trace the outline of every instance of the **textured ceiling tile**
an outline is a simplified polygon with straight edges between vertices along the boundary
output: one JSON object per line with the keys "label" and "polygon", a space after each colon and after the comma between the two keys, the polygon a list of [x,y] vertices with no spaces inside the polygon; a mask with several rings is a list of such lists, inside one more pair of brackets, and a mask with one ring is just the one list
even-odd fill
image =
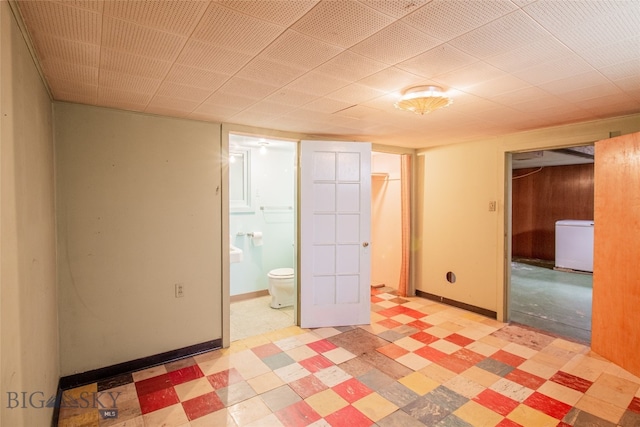
{"label": "textured ceiling tile", "polygon": [[98,85],[98,68],[81,66],[70,62],[55,60],[50,60],[41,63],[45,75],[52,80],[66,80],[80,83],[78,84]]}
{"label": "textured ceiling tile", "polygon": [[640,90],[640,76],[636,75],[628,78],[617,80],[615,82],[616,86],[620,88],[626,92],[636,91]]}
{"label": "textured ceiling tile", "polygon": [[219,105],[207,104],[202,104],[191,113],[188,117],[196,119],[207,120],[211,120],[221,122],[225,121],[242,110],[242,108],[236,107],[231,107]]}
{"label": "textured ceiling tile", "polygon": [[304,74],[305,70],[297,67],[268,60],[259,56],[256,57],[237,73],[237,77],[242,77],[251,80],[257,81],[276,86],[283,86],[293,81]]}
{"label": "textured ceiling tile", "polygon": [[139,1],[109,0],[105,2],[104,13],[107,16],[115,17],[149,27],[160,29],[164,31],[185,36],[189,35],[206,9],[208,2],[204,1]]}
{"label": "textured ceiling tile", "polygon": [[153,79],[105,70],[100,73],[99,82],[101,88],[111,88],[123,91],[130,91],[134,93],[147,94],[154,94],[160,83],[160,79]]}
{"label": "textured ceiling tile", "polygon": [[425,4],[432,0],[364,0],[363,3],[387,15],[397,18],[401,18],[406,15],[413,12]]}
{"label": "textured ceiling tile", "polygon": [[478,59],[459,50],[448,44],[443,44],[411,59],[398,64],[397,67],[414,74],[428,78],[464,67],[464,66],[478,62]]}
{"label": "textured ceiling tile", "polygon": [[385,15],[356,1],[325,1],[319,3],[292,26],[294,30],[330,44],[347,48],[380,30],[393,22],[393,18]]}
{"label": "textured ceiling tile", "polygon": [[509,105],[526,102],[533,101],[537,99],[540,99],[549,95],[549,93],[540,88],[534,86],[530,86],[525,88],[506,93],[501,94],[494,96],[488,98],[497,103],[505,105]]}
{"label": "textured ceiling tile", "polygon": [[33,41],[37,51],[39,59],[43,61],[54,59],[74,63],[78,65],[92,67],[98,67],[100,55],[100,46],[96,44],[92,44],[40,34],[36,34]]}
{"label": "textured ceiling tile", "polygon": [[296,108],[296,106],[279,103],[272,102],[268,101],[261,101],[244,110],[249,113],[256,113],[269,114],[275,116],[279,116],[288,113]]}
{"label": "textured ceiling tile", "polygon": [[336,78],[322,74],[318,72],[311,72],[304,75],[288,85],[287,88],[299,91],[305,93],[318,96],[322,96],[339,89],[349,84],[349,81],[344,79]]}
{"label": "textured ceiling tile", "polygon": [[179,64],[174,64],[172,68],[165,78],[166,82],[180,83],[195,87],[204,88],[213,91],[217,89],[232,76],[229,75],[186,66]]}
{"label": "textured ceiling tile", "polygon": [[69,96],[73,95],[87,100],[91,99],[95,103],[97,99],[97,85],[80,84],[76,81],[62,80],[51,79],[48,82],[55,98],[61,100],[65,95],[68,101]]}
{"label": "textured ceiling tile", "polygon": [[214,107],[234,108],[240,110],[244,109],[252,105],[256,102],[255,98],[219,92],[215,92],[206,100],[200,108],[206,105]]}
{"label": "textured ceiling tile", "polygon": [[529,83],[507,74],[492,80],[488,80],[471,86],[464,89],[467,92],[482,97],[491,98],[500,94],[511,92],[524,89],[531,87]]}
{"label": "textured ceiling tile", "polygon": [[587,1],[565,1],[543,0],[532,3],[523,8],[524,11],[553,34],[558,34],[566,31],[567,29],[600,20],[604,17],[622,12],[623,14],[638,6],[636,0],[609,0]]}
{"label": "textured ceiling tile", "polygon": [[392,65],[411,58],[442,43],[439,39],[434,38],[399,21],[392,24],[354,46],[350,50],[373,59]]}
{"label": "textured ceiling tile", "polygon": [[589,71],[589,72],[551,81],[538,86],[549,93],[556,95],[598,85],[608,85],[615,87],[612,83],[607,80],[599,71]]}
{"label": "textured ceiling tile", "polygon": [[264,100],[275,103],[294,107],[298,107],[302,105],[307,104],[318,98],[314,95],[313,95],[297,91],[287,88],[281,88],[275,92]]}
{"label": "textured ceiling tile", "polygon": [[194,40],[190,40],[186,45],[176,61],[179,64],[212,71],[223,74],[234,74],[253,58],[251,55],[222,48],[203,42]]}
{"label": "textured ceiling tile", "polygon": [[132,109],[143,110],[151,99],[153,95],[149,93],[140,93],[105,87],[100,87],[98,91],[98,99],[100,104],[117,108],[120,104],[129,106],[124,109]]}
{"label": "textured ceiling tile", "polygon": [[354,104],[345,101],[326,98],[321,98],[305,105],[304,105],[303,109],[308,112],[309,111],[316,113],[322,113],[331,114],[335,112],[349,107]]}
{"label": "textured ceiling tile", "polygon": [[186,37],[165,32],[149,28],[129,22],[105,16],[104,20],[103,39],[103,46],[107,48],[111,48],[133,54],[151,57],[161,60],[167,61],[171,61],[175,59],[186,41]]}
{"label": "textured ceiling tile", "polygon": [[535,66],[541,63],[555,60],[563,58],[574,53],[555,38],[548,36],[540,39],[534,42],[521,45],[517,48],[501,54],[487,58],[485,62],[510,73],[518,71]]}
{"label": "textured ceiling tile", "polygon": [[171,62],[143,56],[131,54],[124,52],[106,48],[102,50],[100,67],[104,70],[113,71],[128,74],[158,79],[164,78],[171,66]]}
{"label": "textured ceiling tile", "polygon": [[434,76],[434,80],[446,84],[447,87],[453,87],[461,90],[489,80],[491,80],[506,76],[506,73],[484,62],[479,62],[466,66],[456,70]]}
{"label": "textured ceiling tile", "polygon": [[205,89],[166,81],[161,84],[156,93],[156,97],[163,97],[169,99],[173,98],[179,100],[185,100],[195,102],[198,104],[204,101],[214,90]]}
{"label": "textured ceiling tile", "polygon": [[375,73],[387,67],[385,64],[350,51],[345,51],[313,70],[326,75],[338,78],[345,78],[347,75],[350,80],[355,81]]}
{"label": "textured ceiling tile", "polygon": [[196,108],[201,102],[184,99],[177,99],[173,97],[168,97],[159,95],[155,95],[151,100],[148,105],[145,111],[152,112],[152,110],[157,112],[159,109],[172,110],[178,112],[184,112],[185,116]]}
{"label": "textured ceiling tile", "polygon": [[341,48],[328,44],[294,31],[288,30],[262,52],[261,57],[268,60],[300,68],[306,70],[310,70],[325,62],[343,51]]}
{"label": "textured ceiling tile", "polygon": [[480,59],[484,59],[488,57],[500,54],[517,48],[524,44],[534,42],[544,37],[548,34],[544,29],[531,18],[523,12],[519,10],[460,36],[450,41],[451,45]]}
{"label": "textured ceiling tile", "polygon": [[613,83],[608,82],[602,84],[565,91],[564,91],[555,95],[564,100],[581,106],[580,103],[586,100],[608,96],[621,96],[625,93]]}
{"label": "textured ceiling tile", "polygon": [[640,58],[640,36],[602,46],[578,51],[582,58],[596,68],[605,67],[614,64],[628,61]]}
{"label": "textured ceiling tile", "polygon": [[576,55],[570,55],[565,58],[539,64],[533,67],[513,73],[513,75],[534,85],[540,85],[552,81],[593,71],[591,66]]}
{"label": "textured ceiling tile", "polygon": [[358,81],[358,83],[371,87],[384,92],[399,91],[409,86],[420,84],[424,82],[424,78],[407,72],[394,67],[390,67],[386,69]]}
{"label": "textured ceiling tile", "polygon": [[275,39],[285,28],[244,14],[212,2],[206,12],[201,21],[193,33],[192,38],[228,49],[250,54],[257,54]]}
{"label": "textured ceiling tile", "polygon": [[25,22],[28,26],[35,29],[34,33],[46,34],[83,43],[99,44],[101,37],[101,15],[95,11],[71,6],[67,4],[48,1],[23,1],[18,3]]}
{"label": "textured ceiling tile", "polygon": [[370,107],[357,105],[338,111],[333,114],[340,116],[358,119],[364,119],[370,117],[379,113],[379,110]]}
{"label": "textured ceiling tile", "polygon": [[600,72],[608,78],[613,81],[625,79],[631,77],[636,77],[640,76],[640,58],[638,58],[633,60],[601,68]]}
{"label": "textured ceiling tile", "polygon": [[225,94],[233,94],[254,99],[261,99],[269,95],[277,90],[277,87],[270,85],[237,77],[233,77],[220,88],[218,92]]}
{"label": "textured ceiling tile", "polygon": [[55,99],[59,101],[71,102],[75,103],[91,105],[95,105],[97,101],[97,86],[95,89],[95,94],[85,93],[81,93],[58,91],[55,92]]}
{"label": "textured ceiling tile", "polygon": [[403,21],[431,36],[443,41],[448,41],[501,17],[517,9],[515,5],[508,1],[446,0],[434,0],[403,19]]}
{"label": "textured ceiling tile", "polygon": [[230,8],[237,10],[245,14],[283,26],[287,27],[291,25],[312,8],[319,0],[265,0],[257,1],[235,0],[221,0],[219,3]]}
{"label": "textured ceiling tile", "polygon": [[333,92],[327,95],[327,98],[334,99],[353,104],[358,104],[383,95],[386,93],[370,87],[355,83],[357,84],[352,84]]}

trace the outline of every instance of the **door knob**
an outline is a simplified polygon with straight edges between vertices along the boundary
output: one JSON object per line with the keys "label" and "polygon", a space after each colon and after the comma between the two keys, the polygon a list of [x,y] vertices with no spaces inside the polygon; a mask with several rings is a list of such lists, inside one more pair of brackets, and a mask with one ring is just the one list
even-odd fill
{"label": "door knob", "polygon": [[367,247],[369,246],[369,242],[363,242],[362,245],[363,247]]}

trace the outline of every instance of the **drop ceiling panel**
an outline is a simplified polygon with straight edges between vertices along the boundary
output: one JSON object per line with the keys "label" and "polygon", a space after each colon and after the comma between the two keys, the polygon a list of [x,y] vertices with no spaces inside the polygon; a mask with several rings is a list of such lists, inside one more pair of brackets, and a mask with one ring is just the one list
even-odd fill
{"label": "drop ceiling panel", "polygon": [[393,22],[393,18],[368,7],[362,3],[354,1],[340,1],[324,0],[319,3],[293,25],[292,29],[327,43],[345,48],[352,46],[363,39],[375,33]]}
{"label": "drop ceiling panel", "polygon": [[358,83],[377,89],[384,92],[391,92],[400,91],[410,86],[419,84],[424,81],[424,78],[408,72],[399,69],[394,67],[390,67],[358,81]]}
{"label": "drop ceiling panel", "polygon": [[34,34],[45,34],[84,43],[96,44],[100,44],[101,38],[101,25],[102,19],[100,13],[94,10],[86,9],[56,2],[38,1],[28,1],[20,3],[20,10],[26,25],[34,29]]}
{"label": "drop ceiling panel", "polygon": [[165,79],[166,82],[181,83],[195,87],[204,88],[208,90],[213,91],[217,89],[232,76],[220,73],[187,66],[179,64],[174,64]]}
{"label": "drop ceiling panel", "polygon": [[97,86],[98,84],[98,68],[81,66],[70,62],[54,60],[50,60],[41,64],[46,75],[52,80],[60,80],[75,81],[81,84],[85,84]]}
{"label": "drop ceiling panel", "polygon": [[534,85],[541,85],[548,82],[565,78],[567,77],[576,76],[593,71],[593,67],[576,55],[572,54],[564,58],[539,64],[533,67],[513,73],[513,75]]}
{"label": "drop ceiling panel", "polygon": [[96,44],[92,44],[81,42],[45,35],[37,34],[34,38],[34,44],[40,55],[43,61],[54,59],[73,63],[77,65],[92,67],[98,67],[100,58],[100,46]]}
{"label": "drop ceiling panel", "polygon": [[[53,99],[204,120],[242,122],[250,125],[321,134],[328,138],[361,138],[376,142],[386,141],[407,146],[450,143],[552,125],[640,112],[640,9],[636,0],[577,0],[573,1],[483,0],[331,0],[115,1],[15,1]],[[452,106],[422,117],[393,108],[399,91],[420,83],[454,86]],[[398,134],[391,137],[382,129],[394,129]]]}
{"label": "drop ceiling panel", "polygon": [[431,36],[443,41],[448,41],[501,17],[517,9],[515,5],[508,1],[446,0],[434,0],[406,17],[402,20]]}
{"label": "drop ceiling panel", "polygon": [[384,94],[384,93],[368,86],[355,83],[342,88],[327,95],[327,98],[344,101],[348,103],[357,104],[376,98]]}
{"label": "drop ceiling panel", "polygon": [[268,47],[262,52],[261,57],[271,61],[285,64],[306,70],[310,70],[327,61],[344,50],[341,48],[325,43],[292,30],[288,30],[280,36]]}
{"label": "drop ceiling panel", "polygon": [[302,105],[307,104],[317,99],[317,96],[301,92],[286,88],[281,88],[266,98],[265,97],[265,101],[273,102],[273,103],[285,105],[294,107],[298,107]]}
{"label": "drop ceiling panel", "polygon": [[117,89],[123,91],[130,91],[135,93],[154,94],[161,82],[161,79],[155,79],[104,70],[100,73],[99,80],[100,87]]}
{"label": "drop ceiling panel", "polygon": [[131,91],[127,91],[106,87],[100,87],[98,91],[98,99],[103,105],[117,108],[134,109],[142,111],[150,101],[153,95],[149,93],[140,93]]}
{"label": "drop ceiling panel", "polygon": [[211,95],[212,90],[165,81],[161,84],[156,93],[156,96],[161,96],[169,99],[173,98],[177,100],[185,100],[195,102],[199,104]]}
{"label": "drop ceiling panel", "polygon": [[374,60],[350,51],[344,51],[315,69],[316,71],[329,76],[339,78],[345,78],[346,75],[352,81],[358,80],[373,74],[387,67],[384,63]]}
{"label": "drop ceiling panel", "polygon": [[[545,29],[522,11],[518,10],[458,37],[448,42],[453,46],[469,54],[481,59],[507,52],[529,43],[534,42],[549,35]],[[503,3],[501,2],[489,2],[492,3]]]}
{"label": "drop ceiling panel", "polygon": [[103,70],[119,72],[129,74],[142,76],[159,79],[164,78],[171,67],[171,62],[124,52],[105,48],[101,54],[100,65]]}
{"label": "drop ceiling panel", "polygon": [[239,11],[245,14],[286,27],[291,25],[317,4],[318,0],[299,0],[293,1],[271,0],[252,1],[240,0],[229,0],[231,1],[222,0],[220,4]]}
{"label": "drop ceiling panel", "polygon": [[111,48],[133,54],[151,57],[161,60],[168,61],[174,61],[187,39],[186,37],[149,28],[126,21],[105,16],[102,45],[107,48]]}
{"label": "drop ceiling panel", "polygon": [[297,67],[268,60],[260,57],[256,57],[238,72],[237,76],[251,80],[258,81],[276,86],[283,86],[293,81],[304,74],[306,70]]}
{"label": "drop ceiling panel", "polygon": [[200,40],[227,49],[250,54],[257,54],[276,38],[279,34],[283,32],[284,28],[275,24],[255,18],[212,2],[192,35],[193,39]]}
{"label": "drop ceiling panel", "polygon": [[104,13],[105,15],[133,22],[148,27],[159,29],[167,32],[185,36],[189,35],[193,30],[196,24],[206,9],[208,2],[200,1],[135,1],[107,0],[104,5]]}
{"label": "drop ceiling panel", "polygon": [[317,72],[309,72],[288,85],[287,88],[313,95],[322,96],[348,85],[349,81],[345,79],[336,78]]}
{"label": "drop ceiling panel", "polygon": [[511,73],[535,66],[542,62],[546,62],[563,58],[574,53],[563,44],[553,37],[549,36],[540,39],[534,42],[522,44],[517,48],[501,54],[486,58],[485,62],[503,70]]}
{"label": "drop ceiling panel", "polygon": [[223,74],[234,74],[240,70],[243,66],[251,60],[252,56],[248,54],[226,49],[196,40],[190,40],[183,49],[176,61],[179,64],[195,68],[199,68],[212,71]]}
{"label": "drop ceiling panel", "polygon": [[443,44],[411,59],[398,64],[397,67],[414,74],[428,78],[458,69],[471,64],[478,62],[478,59],[459,50],[449,44]]}
{"label": "drop ceiling panel", "polygon": [[593,66],[597,68],[605,67],[610,65],[640,58],[640,36],[638,36],[600,47],[582,50],[579,53],[582,58]]}
{"label": "drop ceiling panel", "polygon": [[411,58],[425,51],[442,43],[440,40],[429,36],[422,32],[400,21],[390,25],[359,43],[352,47],[350,50],[373,59],[392,65]]}

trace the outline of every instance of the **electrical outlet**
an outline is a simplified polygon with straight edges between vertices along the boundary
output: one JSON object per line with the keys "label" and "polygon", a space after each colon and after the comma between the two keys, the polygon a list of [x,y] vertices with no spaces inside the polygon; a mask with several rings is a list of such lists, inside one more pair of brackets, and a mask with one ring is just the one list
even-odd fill
{"label": "electrical outlet", "polygon": [[183,284],[175,284],[175,297],[178,298],[183,297],[184,295],[184,288]]}
{"label": "electrical outlet", "polygon": [[491,212],[495,212],[497,207],[497,202],[495,201],[489,201],[489,211]]}

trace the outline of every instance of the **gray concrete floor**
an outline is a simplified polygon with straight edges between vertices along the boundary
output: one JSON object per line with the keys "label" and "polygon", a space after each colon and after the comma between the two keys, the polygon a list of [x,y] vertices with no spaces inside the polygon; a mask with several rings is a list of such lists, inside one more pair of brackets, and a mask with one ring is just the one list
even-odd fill
{"label": "gray concrete floor", "polygon": [[588,274],[559,271],[534,265],[517,262],[512,262],[511,279],[510,312],[510,321],[528,326],[585,343],[590,343],[591,335],[592,291],[592,275]]}

